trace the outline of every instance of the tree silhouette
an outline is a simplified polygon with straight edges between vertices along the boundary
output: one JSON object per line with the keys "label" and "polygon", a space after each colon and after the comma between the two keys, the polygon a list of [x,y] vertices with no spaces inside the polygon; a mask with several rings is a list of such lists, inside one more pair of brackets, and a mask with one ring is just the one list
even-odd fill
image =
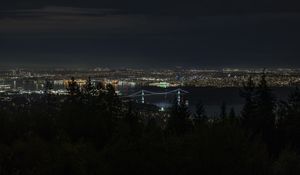
{"label": "tree silhouette", "polygon": [[188,109],[184,103],[180,103],[180,105],[177,104],[177,102],[174,102],[170,112],[170,116],[167,122],[167,130],[172,134],[179,135],[183,135],[192,129],[192,124],[190,118],[190,113],[188,110]]}
{"label": "tree silhouette", "polygon": [[263,73],[263,74],[257,88],[255,95],[256,110],[257,120],[255,124],[256,126],[257,131],[262,132],[265,137],[269,138],[272,133],[275,126],[275,112],[274,114],[275,108],[275,99],[271,89],[268,87],[265,73]]}
{"label": "tree silhouette", "polygon": [[50,90],[54,89],[53,88],[53,83],[48,79],[46,79],[44,85],[44,94],[49,94]]}
{"label": "tree silhouette", "polygon": [[221,120],[225,120],[227,117],[227,106],[225,102],[223,102],[221,106],[220,118]]}
{"label": "tree silhouette", "polygon": [[196,106],[196,113],[195,113],[193,118],[195,125],[202,124],[200,123],[205,123],[207,121],[207,117],[205,109],[203,103],[200,101],[199,101]]}
{"label": "tree silhouette", "polygon": [[256,112],[255,93],[255,89],[256,89],[255,85],[251,76],[250,76],[247,81],[247,83],[244,83],[243,88],[240,92],[241,98],[242,96],[245,100],[245,103],[241,112],[242,121],[242,125],[248,130],[255,126],[256,120]]}
{"label": "tree silhouette", "polygon": [[84,86],[84,93],[90,95],[94,95],[95,92],[93,91],[95,90],[94,86],[93,86],[91,81],[91,77],[88,77],[88,78]]}
{"label": "tree silhouette", "polygon": [[266,80],[266,76],[265,71],[261,76],[260,81],[256,87],[253,82],[251,77],[249,78],[247,83],[244,88],[241,92],[241,96],[245,99],[245,104],[243,109],[241,113],[242,115],[242,125],[246,128],[247,132],[253,136],[262,134],[264,140],[265,140],[271,145],[272,139],[274,134],[275,124],[275,99],[271,89],[269,87]]}
{"label": "tree silhouette", "polygon": [[67,88],[69,95],[73,96],[81,94],[80,93],[80,88],[77,82],[76,82],[74,77],[71,77],[71,81],[68,82],[68,86]]}
{"label": "tree silhouette", "polygon": [[280,118],[278,122],[278,128],[283,132],[285,139],[297,148],[300,148],[300,141],[299,143],[300,137],[300,92],[299,88],[296,88],[294,92],[290,94],[288,99],[286,103],[282,103],[281,108],[281,113],[279,113],[280,117]]}
{"label": "tree silhouette", "polygon": [[300,156],[298,153],[291,149],[285,148],[279,155],[278,160],[275,161],[273,167],[273,174],[276,175],[293,175],[300,174]]}
{"label": "tree silhouette", "polygon": [[104,92],[106,88],[105,89],[105,84],[102,82],[98,82],[96,86],[96,89],[99,95],[102,94],[104,93],[102,92]]}
{"label": "tree silhouette", "polygon": [[[241,92],[247,103],[242,112],[246,128],[227,122],[239,115],[235,113],[233,107],[228,114],[224,103],[222,115],[227,116],[225,122],[212,122],[207,125],[193,129],[188,108],[181,102],[179,106],[175,100],[171,110],[166,112],[160,112],[149,110],[141,111],[133,100],[120,100],[112,85],[108,85],[101,95],[94,95],[86,96],[77,91],[80,89],[74,78],[70,82],[70,94],[77,95],[69,98],[77,100],[66,100],[70,96],[56,95],[51,95],[51,103],[47,103],[43,95],[11,96],[11,101],[0,101],[0,174],[59,174],[179,174],[260,174],[280,175],[285,174],[299,174],[300,160],[299,143],[300,90],[296,89],[289,97],[286,102],[282,102],[278,113],[277,128],[273,129],[274,111],[275,101],[271,91],[266,84],[264,76],[257,88],[251,79]],[[270,139],[275,139],[270,133],[274,130],[282,135],[281,146],[277,151],[272,150]],[[196,111],[193,117],[194,121],[206,119],[203,103],[198,103]],[[244,132],[250,129],[258,133],[250,136]],[[261,139],[260,134],[265,138]]]}
{"label": "tree silhouette", "polygon": [[97,85],[96,89],[97,87],[97,90],[105,90],[105,86],[103,82],[98,82]]}
{"label": "tree silhouette", "polygon": [[111,84],[107,84],[106,86],[107,94],[112,97],[116,96],[118,94],[116,94],[114,86]]}
{"label": "tree silhouette", "polygon": [[229,116],[230,121],[231,120],[235,120],[237,118],[236,115],[234,108],[233,107],[230,109]]}

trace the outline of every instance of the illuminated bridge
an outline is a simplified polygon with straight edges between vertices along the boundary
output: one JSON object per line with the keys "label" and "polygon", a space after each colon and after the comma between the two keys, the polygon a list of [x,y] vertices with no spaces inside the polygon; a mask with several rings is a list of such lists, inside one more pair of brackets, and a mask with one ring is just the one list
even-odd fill
{"label": "illuminated bridge", "polygon": [[165,95],[163,96],[172,95],[177,95],[177,98],[176,98],[178,105],[181,103],[182,99],[182,95],[190,93],[187,91],[179,88],[177,89],[165,92],[156,92],[145,90],[141,90],[130,95],[126,96],[126,97],[130,98],[134,98],[138,97],[139,98],[140,96],[140,101],[143,105],[145,103],[145,99],[150,96]]}

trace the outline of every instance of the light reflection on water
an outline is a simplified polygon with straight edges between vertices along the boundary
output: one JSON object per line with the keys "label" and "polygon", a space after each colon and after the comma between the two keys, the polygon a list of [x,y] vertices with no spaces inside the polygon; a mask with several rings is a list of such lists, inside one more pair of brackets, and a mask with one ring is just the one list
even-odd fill
{"label": "light reflection on water", "polygon": [[[221,110],[221,106],[219,105],[204,105],[205,111],[208,116],[213,117],[218,117],[220,114]],[[236,114],[239,114],[242,109],[243,105],[241,104],[239,105],[229,105],[227,106],[227,110],[228,114],[230,110],[232,108],[235,110]],[[172,107],[172,103],[163,102],[160,102],[156,103],[152,103],[155,105],[159,107],[160,108],[164,108],[164,109]],[[195,105],[190,105],[189,108],[190,112],[193,113],[197,110],[196,109]]]}
{"label": "light reflection on water", "polygon": [[[232,107],[238,115],[242,109],[244,103],[244,99],[240,97],[240,88],[220,88],[206,87],[202,88],[196,87],[181,87],[181,88],[190,92],[185,98],[189,103],[189,110],[194,113],[196,104],[200,101],[202,102],[205,108],[206,112],[208,116],[220,116],[221,106],[223,102],[227,104],[227,110],[228,114]],[[145,97],[145,102],[148,103],[154,104],[161,108],[161,107],[166,108],[170,107],[176,99],[176,94],[172,95],[167,96],[163,95],[150,97],[149,96]],[[292,87],[284,87],[282,88],[273,88],[273,92],[276,97],[282,100],[284,100],[288,97],[289,93],[295,89]],[[176,89],[177,88],[169,88],[163,89],[165,88],[147,87],[136,87],[131,89],[127,89],[127,92],[131,93],[136,92],[142,89],[157,92],[164,92]],[[138,98],[135,100],[140,101],[140,99]]]}
{"label": "light reflection on water", "polygon": [[[237,88],[226,89],[206,88],[198,88],[182,87],[182,89],[190,91],[190,93],[183,98],[188,101],[189,105],[189,109],[191,113],[194,113],[196,109],[196,104],[201,100],[204,105],[206,113],[209,116],[215,117],[220,115],[221,108],[221,104],[226,101],[227,107],[227,111],[228,113],[232,107],[238,115],[242,108],[243,100],[239,96],[239,89]],[[163,95],[145,96],[145,103],[153,104],[157,106],[161,109],[165,109],[169,108],[173,105],[177,98],[176,94],[170,95]],[[126,88],[126,92],[121,88],[118,89],[124,94],[130,94],[138,91],[142,89],[157,92],[164,92],[169,91],[175,88],[166,89],[151,87],[136,87],[130,89]],[[141,97],[136,97],[135,100],[139,102],[141,101]]]}

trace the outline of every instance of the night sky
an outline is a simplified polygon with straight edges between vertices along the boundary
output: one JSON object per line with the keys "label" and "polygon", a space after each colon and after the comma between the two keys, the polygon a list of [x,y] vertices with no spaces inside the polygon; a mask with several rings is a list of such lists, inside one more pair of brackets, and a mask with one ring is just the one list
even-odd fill
{"label": "night sky", "polygon": [[121,67],[147,68],[154,67],[161,68],[177,66],[199,68],[240,67],[300,67],[300,5],[297,1],[273,0],[202,0],[195,1],[183,0],[108,0],[104,1],[98,0],[9,0],[0,4],[0,66],[54,66]]}

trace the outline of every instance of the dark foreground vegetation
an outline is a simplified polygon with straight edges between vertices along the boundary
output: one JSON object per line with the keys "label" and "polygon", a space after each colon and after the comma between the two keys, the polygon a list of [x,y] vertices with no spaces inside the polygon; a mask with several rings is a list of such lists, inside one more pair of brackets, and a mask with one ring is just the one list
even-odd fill
{"label": "dark foreground vegetation", "polygon": [[245,100],[244,110],[239,114],[235,114],[234,109],[227,113],[226,104],[222,105],[222,111],[218,118],[211,118],[206,116],[204,107],[199,103],[195,114],[191,114],[183,104],[179,105],[175,104],[168,112],[160,112],[137,110],[133,102],[119,98],[115,93],[113,87],[109,85],[105,88],[101,83],[95,88],[88,82],[84,89],[80,90],[73,78],[68,89],[70,94],[66,96],[51,95],[47,92],[51,85],[46,81],[46,95],[41,96],[15,97],[11,102],[2,102],[0,113],[0,175],[32,175],[39,174],[43,175],[52,174],[58,175],[113,174],[196,174],[269,175],[279,175],[300,174],[300,92],[297,88],[286,102],[276,100],[268,86],[263,75],[260,83],[256,86],[250,78],[241,91],[241,95]]}

